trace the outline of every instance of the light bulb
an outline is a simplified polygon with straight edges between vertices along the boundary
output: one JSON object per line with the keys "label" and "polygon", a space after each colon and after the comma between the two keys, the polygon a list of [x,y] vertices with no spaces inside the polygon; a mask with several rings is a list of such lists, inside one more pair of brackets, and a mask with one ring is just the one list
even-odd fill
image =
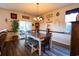
{"label": "light bulb", "polygon": [[42,20],[42,18],[39,19]]}
{"label": "light bulb", "polygon": [[36,18],[39,20],[39,17]]}
{"label": "light bulb", "polygon": [[37,20],[35,16],[34,18],[35,22]]}

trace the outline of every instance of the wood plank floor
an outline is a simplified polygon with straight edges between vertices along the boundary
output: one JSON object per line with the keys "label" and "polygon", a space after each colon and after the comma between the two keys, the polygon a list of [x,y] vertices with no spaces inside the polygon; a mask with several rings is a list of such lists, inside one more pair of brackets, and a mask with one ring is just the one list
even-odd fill
{"label": "wood plank floor", "polygon": [[[25,40],[20,40],[18,46],[16,47],[12,46],[13,49],[10,49],[9,52],[11,51],[11,55],[9,54],[10,55],[7,54],[6,56],[33,56],[31,55],[35,56],[39,56],[38,55],[37,53],[31,54],[30,53],[28,50],[30,50],[26,47],[25,46],[24,42],[25,44]],[[69,56],[70,55],[70,51],[67,49],[63,47],[59,46],[53,44],[52,49],[48,50],[45,51],[47,52],[43,52],[42,50],[42,56]],[[10,45],[9,49],[11,47]],[[8,53],[7,51],[6,53]],[[2,56],[4,56],[3,54]],[[14,54],[14,52],[15,52],[15,53]]]}
{"label": "wood plank floor", "polygon": [[70,55],[70,51],[67,49],[60,46],[54,45],[53,46],[50,50],[46,50],[45,54],[44,51],[42,55],[47,56],[69,56]]}

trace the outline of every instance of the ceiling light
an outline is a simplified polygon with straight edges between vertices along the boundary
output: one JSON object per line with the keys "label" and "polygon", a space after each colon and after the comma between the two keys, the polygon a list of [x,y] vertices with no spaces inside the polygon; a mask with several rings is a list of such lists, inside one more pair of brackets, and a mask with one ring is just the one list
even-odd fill
{"label": "ceiling light", "polygon": [[38,13],[36,17],[32,18],[36,21],[38,21],[38,22],[43,20],[43,17],[42,16],[38,16],[39,14],[39,3],[36,3],[37,7],[37,13]]}

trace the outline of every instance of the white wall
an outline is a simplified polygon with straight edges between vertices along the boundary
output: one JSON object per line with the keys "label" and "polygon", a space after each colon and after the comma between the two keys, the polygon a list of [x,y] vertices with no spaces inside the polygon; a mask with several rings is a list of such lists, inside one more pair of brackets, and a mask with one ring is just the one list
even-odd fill
{"label": "white wall", "polygon": [[[71,40],[70,42],[71,35],[69,34],[57,33],[52,33],[52,35],[51,39],[54,41],[68,45],[70,45],[70,44]],[[40,33],[46,34],[46,32],[44,31],[40,31]]]}
{"label": "white wall", "polygon": [[[53,14],[52,17],[49,18],[51,22],[50,24],[49,22],[51,30],[56,31],[65,32],[65,12],[68,10],[75,9],[73,8],[78,8],[79,6],[79,4],[70,4],[72,5],[68,5],[57,9],[53,10],[50,12],[44,14],[41,16],[44,16],[44,21],[40,22],[40,29],[41,29],[45,30],[47,25],[46,21],[47,22],[46,14],[47,15],[51,13]],[[56,16],[57,11],[58,12],[61,14],[58,16]]]}
{"label": "white wall", "polygon": [[[47,22],[46,14],[47,15],[51,13],[53,14],[52,17],[49,18],[51,22],[49,23],[50,25],[51,32],[52,31],[65,32],[65,13],[66,11],[74,8],[78,8],[79,6],[79,4],[70,4],[72,5],[68,5],[57,9],[53,10],[50,12],[46,13],[42,15],[44,17],[44,21],[40,22],[40,30],[46,30],[47,25],[46,21]],[[70,41],[71,37],[70,36],[72,35],[68,34],[65,34],[53,33],[53,37],[52,40],[55,41],[68,45],[70,45]],[[58,12],[61,14],[58,16],[56,16],[57,11]]]}
{"label": "white wall", "polygon": [[70,38],[71,40],[71,36],[72,35],[68,34],[56,33],[52,33],[52,40],[57,42],[62,43],[68,45],[70,45],[70,41],[71,43]]}
{"label": "white wall", "polygon": [[[29,20],[33,21],[32,20],[33,16],[29,15],[25,13],[18,12],[5,9],[1,9],[0,7],[0,30],[2,30],[6,28],[6,29],[11,30],[11,24],[10,19],[11,21],[10,14],[11,13],[16,13],[17,15],[17,19],[19,20],[23,20],[22,15],[27,16],[31,17],[30,18]],[[5,21],[6,17],[8,21],[6,23]]]}

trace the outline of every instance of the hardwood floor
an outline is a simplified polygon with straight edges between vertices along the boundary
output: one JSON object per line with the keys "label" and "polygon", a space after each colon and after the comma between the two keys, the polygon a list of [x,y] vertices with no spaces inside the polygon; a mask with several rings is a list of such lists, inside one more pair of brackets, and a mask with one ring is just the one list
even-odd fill
{"label": "hardwood floor", "polygon": [[[6,50],[6,49],[4,49],[5,51],[4,50],[5,54],[3,54],[2,56],[5,56],[6,55],[6,56],[32,56],[33,55],[33,56],[38,56],[38,54],[37,53],[34,53],[32,54],[28,51],[29,49],[27,47],[26,48],[24,43],[25,43],[25,40],[19,40],[19,43],[17,47],[15,47],[14,43],[13,46],[11,46],[10,45],[6,48],[9,49],[9,51]],[[42,56],[69,56],[70,55],[70,51],[67,49],[63,47],[59,46],[53,44],[52,49],[49,50],[46,50],[45,54],[44,52],[42,52]],[[5,51],[7,51],[6,53]],[[11,48],[12,47],[12,48]],[[9,53],[10,52],[10,53]],[[7,53],[7,54],[6,54]]]}
{"label": "hardwood floor", "polygon": [[52,49],[48,50],[46,50],[45,54],[44,51],[42,55],[47,56],[69,56],[70,55],[70,51],[67,49],[60,46],[54,45],[53,45]]}

